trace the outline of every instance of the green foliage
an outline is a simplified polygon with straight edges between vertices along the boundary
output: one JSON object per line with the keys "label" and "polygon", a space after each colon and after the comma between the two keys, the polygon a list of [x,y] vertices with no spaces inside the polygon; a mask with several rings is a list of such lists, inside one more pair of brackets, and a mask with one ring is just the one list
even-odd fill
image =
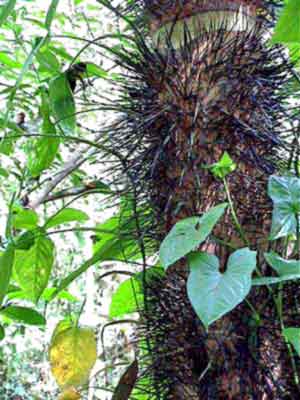
{"label": "green foliage", "polygon": [[6,322],[7,321],[11,320],[20,323],[24,324],[37,326],[41,326],[46,324],[46,321],[44,317],[39,313],[33,309],[28,308],[26,307],[16,306],[10,305],[0,310],[0,317],[5,317]]}
{"label": "green foliage", "polygon": [[[125,281],[118,286],[117,290],[113,293],[110,305],[109,314],[110,318],[119,318],[131,313],[136,312],[140,309],[144,307],[143,279],[144,273],[137,273],[131,278]],[[145,271],[145,279],[148,283],[153,279],[162,277],[164,273],[162,268],[157,267],[153,267]]]}
{"label": "green foliage", "polygon": [[296,235],[297,225],[297,220],[300,221],[300,179],[293,177],[285,177],[271,176],[269,180],[268,193],[272,200],[273,200],[274,206],[272,221],[272,227],[270,237],[271,240],[273,240],[293,234]]}
{"label": "green foliage", "polygon": [[233,309],[245,299],[251,288],[251,276],[256,267],[256,252],[252,251],[246,248],[235,251],[229,258],[225,273],[221,273],[219,269],[219,262],[217,257],[213,255],[205,253],[192,253],[188,258],[191,271],[187,284],[188,295],[194,309],[206,328],[219,318]]}
{"label": "green foliage", "polygon": [[172,229],[162,243],[160,249],[160,259],[162,264],[166,269],[180,259],[197,248],[200,244],[204,242],[212,231],[217,222],[220,220],[227,206],[227,202],[212,208],[201,217],[193,217],[179,221]]}
{"label": "green foliage", "polygon": [[288,341],[289,342],[292,344],[298,355],[299,357],[300,355],[300,328],[296,328],[290,327],[283,330],[283,334]]}
{"label": "green foliage", "polygon": [[75,108],[75,104],[72,91],[71,90],[69,82],[65,73],[61,73],[61,74],[51,80],[49,84],[49,92],[52,110],[57,124],[65,135],[74,135],[76,128]]}
{"label": "green foliage", "polygon": [[45,288],[47,287],[52,269],[54,260],[54,245],[52,241],[41,233],[35,240],[34,244],[27,250],[16,250],[14,266],[15,278],[17,282],[31,300],[37,303]]}
{"label": "green foliage", "polygon": [[300,8],[298,0],[288,0],[285,5],[276,27],[272,40],[273,43],[284,43],[282,44],[291,43],[300,43]]}
{"label": "green foliage", "polygon": [[84,222],[88,220],[89,219],[88,215],[84,212],[83,211],[72,208],[65,208],[60,211],[48,219],[45,224],[45,228],[49,229],[57,226],[63,224],[76,221],[77,222]]}
{"label": "green foliage", "polygon": [[209,167],[209,168],[215,177],[222,179],[226,178],[226,176],[235,170],[237,166],[236,165],[233,161],[230,156],[226,151],[218,162],[210,166]]}
{"label": "green foliage", "polygon": [[9,245],[8,247],[1,256],[0,259],[0,307],[3,302],[3,301],[8,289],[12,273],[13,266],[15,254],[15,250],[13,246]]}

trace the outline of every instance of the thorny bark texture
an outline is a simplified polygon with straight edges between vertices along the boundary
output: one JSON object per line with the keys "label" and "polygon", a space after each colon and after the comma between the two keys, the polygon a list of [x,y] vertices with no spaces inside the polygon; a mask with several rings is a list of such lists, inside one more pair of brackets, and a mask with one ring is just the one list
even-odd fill
{"label": "thorny bark texture", "polygon": [[[145,1],[152,32],[159,48],[145,68],[143,79],[147,88],[147,98],[143,101],[134,93],[140,104],[140,112],[146,114],[143,137],[148,146],[145,158],[151,153],[150,171],[147,177],[147,189],[158,220],[163,220],[160,233],[164,236],[179,219],[201,214],[226,199],[223,183],[214,177],[206,167],[218,161],[226,150],[237,164],[237,170],[227,179],[238,218],[253,248],[260,254],[267,249],[265,243],[270,227],[271,205],[267,195],[267,178],[276,171],[281,145],[280,136],[284,114],[280,91],[287,77],[286,65],[278,49],[267,49],[263,38],[268,19],[266,1]],[[295,386],[286,348],[281,337],[274,306],[267,290],[253,290],[249,299],[261,315],[261,322],[257,324],[249,307],[242,305],[213,325],[208,334],[204,331],[187,298],[186,291],[187,266],[180,263],[171,268],[165,280],[157,280],[148,287],[148,305],[144,335],[148,338],[152,352],[153,398],[174,400],[223,399],[234,400],[298,398],[298,390]],[[249,18],[249,25],[236,30],[232,26],[229,32],[225,26],[207,32],[201,29],[200,16],[198,38],[191,34],[187,19],[192,16],[209,12],[238,11]],[[214,232],[215,236],[237,247],[244,246],[228,212]],[[217,255],[224,269],[230,250],[211,241],[201,248]],[[172,29],[177,30],[181,23],[181,43],[175,46],[172,37]],[[173,20],[174,26],[158,38],[157,31]],[[257,14],[265,15],[265,23],[258,19]]]}

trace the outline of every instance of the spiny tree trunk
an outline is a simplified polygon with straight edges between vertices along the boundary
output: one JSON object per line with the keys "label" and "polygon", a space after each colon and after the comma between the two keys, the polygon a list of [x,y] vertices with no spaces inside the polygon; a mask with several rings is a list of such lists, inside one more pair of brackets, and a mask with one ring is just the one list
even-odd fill
{"label": "spiny tree trunk", "polygon": [[[278,155],[281,148],[286,116],[280,91],[288,78],[287,67],[280,49],[267,47],[266,42],[268,28],[272,23],[273,7],[270,1],[222,0],[144,0],[144,12],[147,16],[154,47],[151,51],[140,45],[140,60],[132,66],[136,71],[136,89],[128,89],[134,111],[128,119],[134,151],[130,153],[128,164],[131,179],[142,184],[141,192],[146,194],[154,211],[159,239],[164,237],[179,220],[201,214],[227,199],[223,183],[212,175],[206,167],[218,161],[227,151],[238,167],[228,178],[228,185],[236,212],[251,247],[258,251],[260,262],[262,253],[267,249],[267,238],[270,228],[272,207],[267,194],[268,177],[277,170]],[[237,400],[298,398],[298,391],[295,385],[285,345],[282,339],[274,305],[267,290],[252,290],[249,300],[259,312],[262,319],[258,325],[249,306],[243,304],[217,322],[206,333],[192,308],[186,294],[187,265],[183,260],[169,269],[166,279],[153,280],[147,287],[147,306],[144,313],[145,326],[141,334],[145,335],[151,355],[151,375],[154,399],[182,400],[219,399]],[[245,246],[228,211],[213,233],[218,240],[207,241],[201,249],[218,256],[223,270],[232,248],[218,244],[223,241],[229,242],[233,248]],[[267,268],[261,263],[262,271]]]}

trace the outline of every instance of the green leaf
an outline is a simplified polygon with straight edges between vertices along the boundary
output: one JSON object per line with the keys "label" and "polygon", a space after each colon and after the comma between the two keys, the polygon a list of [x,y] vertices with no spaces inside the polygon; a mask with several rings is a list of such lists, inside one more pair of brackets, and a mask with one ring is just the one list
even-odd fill
{"label": "green leaf", "polygon": [[277,254],[275,252],[271,252],[269,253],[265,253],[264,255],[266,260],[271,267],[276,271],[278,275],[282,276],[287,275],[295,275],[299,274],[300,276],[300,260],[286,260],[282,258]]}
{"label": "green leaf", "polygon": [[13,266],[15,253],[15,248],[14,250],[13,246],[8,246],[8,247],[2,255],[1,254],[0,261],[0,307],[3,302],[3,301],[8,289],[12,273]]}
{"label": "green leaf", "polygon": [[36,58],[42,68],[49,72],[54,73],[56,74],[60,72],[60,64],[55,55],[48,49],[43,50],[43,48],[37,53]]}
{"label": "green leaf", "polygon": [[299,357],[300,355],[300,328],[288,327],[290,328],[286,328],[283,330],[283,334],[288,342],[292,344],[298,355]]}
{"label": "green leaf", "polygon": [[[137,273],[131,278],[121,283],[113,295],[112,298],[109,310],[109,318],[119,318],[131,313],[138,311],[139,307],[143,306],[144,297],[143,288],[143,273]],[[164,272],[162,268],[156,267],[152,267],[146,271],[146,281],[148,282],[156,278],[163,276]]]}
{"label": "green leaf", "polygon": [[14,9],[16,4],[16,0],[6,0],[5,4],[0,8],[0,26],[3,25],[3,24]]}
{"label": "green leaf", "polygon": [[6,53],[2,52],[0,52],[0,63],[5,65],[9,67],[14,69],[15,68],[20,69],[22,66],[23,65],[17,62],[13,59]]}
{"label": "green leaf", "polygon": [[130,278],[119,285],[115,293],[113,294],[110,306],[109,313],[109,318],[118,318],[123,316],[137,311],[138,309],[138,304],[142,304],[144,298],[142,288],[139,280],[132,278]]}
{"label": "green leaf", "polygon": [[36,326],[44,325],[46,324],[46,320],[43,316],[33,309],[27,308],[28,307],[12,306],[8,306],[0,311],[0,315],[4,316],[10,319],[18,322],[21,323],[29,325],[38,325]]}
{"label": "green leaf", "polygon": [[[79,299],[67,291],[61,291],[57,296],[58,299],[65,300],[72,303],[79,302]],[[42,294],[41,299],[45,301],[50,302],[54,293],[56,292],[56,288],[52,287],[53,288],[46,288]]]}
{"label": "green leaf", "polygon": [[274,240],[292,234],[296,234],[297,224],[296,214],[300,221],[300,179],[293,177],[280,177],[274,175],[270,177],[268,187],[268,193],[273,201],[274,205],[272,220],[272,225],[271,229],[270,240]]}
{"label": "green leaf", "polygon": [[225,273],[220,273],[219,268],[219,261],[216,256],[206,253],[193,253],[188,257],[191,270],[187,283],[187,288],[188,296],[194,309],[206,328],[215,321],[233,309],[244,300],[250,291],[251,287],[251,277],[253,272],[256,267],[256,251],[250,251],[247,247],[234,252],[229,258],[227,267]]}
{"label": "green leaf", "polygon": [[0,325],[0,343],[5,337],[5,331],[3,327],[3,326]]}
{"label": "green leaf", "polygon": [[57,7],[59,2],[59,0],[52,0],[51,4],[48,10],[45,23],[46,28],[50,31],[52,22],[55,16]]}
{"label": "green leaf", "polygon": [[41,89],[41,101],[40,113],[43,119],[41,130],[46,136],[40,138],[34,141],[32,145],[29,149],[28,160],[28,168],[32,176],[35,177],[39,176],[44,170],[50,167],[56,156],[59,150],[60,140],[59,136],[55,138],[56,130],[55,125],[51,122],[50,115],[50,102],[49,95],[45,89]]}
{"label": "green leaf", "polygon": [[89,219],[88,215],[84,212],[73,208],[65,208],[53,216],[51,217],[46,221],[45,228],[49,229],[62,224],[76,221],[79,222],[84,222],[88,220]]}
{"label": "green leaf", "polygon": [[133,214],[131,201],[127,199],[124,199],[119,213],[110,218],[103,223],[96,226],[97,232],[93,251],[95,255],[99,254],[102,261],[133,261],[142,257],[139,245],[137,241],[133,236],[132,233],[136,228],[136,222]]}
{"label": "green leaf", "polygon": [[27,209],[20,209],[20,210],[16,212],[13,216],[12,221],[12,226],[17,229],[33,229],[37,227],[38,223],[38,216],[35,212],[35,211]]}
{"label": "green leaf", "polygon": [[201,217],[192,217],[179,221],[171,230],[162,243],[160,249],[160,253],[159,253],[161,262],[165,269],[189,253],[197,248],[202,243],[206,240],[216,224],[222,216],[227,206],[227,203],[223,203],[213,208],[212,208]]}
{"label": "green leaf", "polygon": [[108,77],[108,73],[102,68],[95,64],[91,63],[87,63],[87,73],[88,77],[93,77],[93,76],[97,77],[104,78],[104,79]]}
{"label": "green leaf", "polygon": [[300,274],[294,274],[292,275],[284,275],[280,277],[266,277],[256,278],[252,280],[252,285],[255,286],[262,286],[267,285],[278,284],[292,280],[297,280],[300,278]]}
{"label": "green leaf", "polygon": [[220,160],[216,163],[209,167],[214,176],[218,178],[223,179],[232,172],[236,169],[236,165],[233,161],[230,156],[227,152],[225,152]]}
{"label": "green leaf", "polygon": [[55,78],[50,81],[49,88],[51,106],[55,117],[57,121],[57,123],[65,134],[74,134],[76,126],[75,109],[75,104],[73,96],[68,80],[65,73],[62,73]]}
{"label": "green leaf", "polygon": [[26,292],[32,301],[37,302],[47,285],[49,280],[54,260],[54,245],[52,241],[45,236],[38,236],[35,240],[34,245],[27,250],[16,250],[14,269],[16,275],[16,279],[21,288]]}
{"label": "green leaf", "polygon": [[300,9],[299,0],[290,0],[286,2],[281,15],[276,25],[274,34],[272,38],[272,43],[280,43],[284,44],[289,43],[300,43]]}

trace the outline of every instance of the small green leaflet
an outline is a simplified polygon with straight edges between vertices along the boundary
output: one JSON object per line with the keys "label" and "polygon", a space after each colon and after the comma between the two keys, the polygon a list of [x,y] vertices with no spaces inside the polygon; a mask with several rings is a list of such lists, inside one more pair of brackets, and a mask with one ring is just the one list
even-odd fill
{"label": "small green leaflet", "polygon": [[236,165],[233,161],[230,156],[227,152],[225,152],[220,160],[216,163],[210,166],[209,167],[214,176],[218,178],[223,179],[232,172],[236,169]]}
{"label": "small green leaflet", "polygon": [[76,126],[75,109],[75,104],[73,96],[66,74],[62,73],[55,78],[50,81],[49,86],[50,101],[53,114],[55,118],[58,125],[65,134],[74,134]]}
{"label": "small green leaflet", "polygon": [[250,291],[251,287],[251,277],[253,272],[256,267],[256,251],[251,251],[247,247],[233,252],[229,258],[227,267],[225,273],[220,273],[219,268],[219,261],[217,257],[211,254],[198,252],[190,254],[188,258],[191,271],[187,283],[187,290],[190,301],[196,313],[204,324],[206,328],[211,324],[233,309],[244,300]]}
{"label": "small green leaflet", "polygon": [[0,7],[0,26],[3,25],[3,24],[14,9],[16,4],[16,0],[6,0],[4,5]]}
{"label": "small green leaflet", "polygon": [[0,316],[3,316],[9,319],[23,324],[30,325],[40,326],[46,324],[46,320],[45,319],[41,314],[34,310],[26,307],[14,306],[13,307],[12,305],[0,310]]}
{"label": "small green leaflet", "polygon": [[5,296],[8,290],[9,285],[12,273],[15,251],[14,247],[11,244],[4,252],[0,257],[0,307],[3,302]]}
{"label": "small green leaflet", "polygon": [[55,16],[57,7],[59,2],[59,0],[52,0],[52,1],[48,10],[45,23],[46,28],[50,31],[52,22]]}
{"label": "small green leaflet", "polygon": [[296,214],[300,220],[300,179],[293,177],[281,177],[273,175],[269,178],[268,193],[272,200],[273,200],[274,206],[272,218],[272,225],[271,229],[270,240],[274,240],[292,234],[296,234],[297,221]]}
{"label": "small green leaflet", "polygon": [[189,253],[197,248],[200,244],[204,242],[224,213],[228,203],[223,203],[213,208],[212,208],[201,217],[192,217],[179,221],[171,230],[162,243],[160,249],[160,253],[159,253],[161,262],[165,269]]}
{"label": "small green leaflet", "polygon": [[46,221],[45,228],[49,229],[62,224],[76,221],[79,222],[84,222],[88,220],[89,219],[88,215],[84,212],[83,211],[72,208],[65,208],[53,216],[51,217]]}
{"label": "small green leaflet", "polygon": [[37,303],[45,288],[47,287],[54,261],[54,245],[52,241],[45,236],[38,236],[35,240],[34,245],[29,248],[29,250],[16,250],[14,269],[16,279],[21,288],[25,291],[28,296],[33,302]]}
{"label": "small green leaflet", "polygon": [[290,0],[286,2],[281,15],[276,25],[274,34],[272,38],[272,43],[280,43],[284,44],[289,43],[300,43],[300,9],[299,0]]}

